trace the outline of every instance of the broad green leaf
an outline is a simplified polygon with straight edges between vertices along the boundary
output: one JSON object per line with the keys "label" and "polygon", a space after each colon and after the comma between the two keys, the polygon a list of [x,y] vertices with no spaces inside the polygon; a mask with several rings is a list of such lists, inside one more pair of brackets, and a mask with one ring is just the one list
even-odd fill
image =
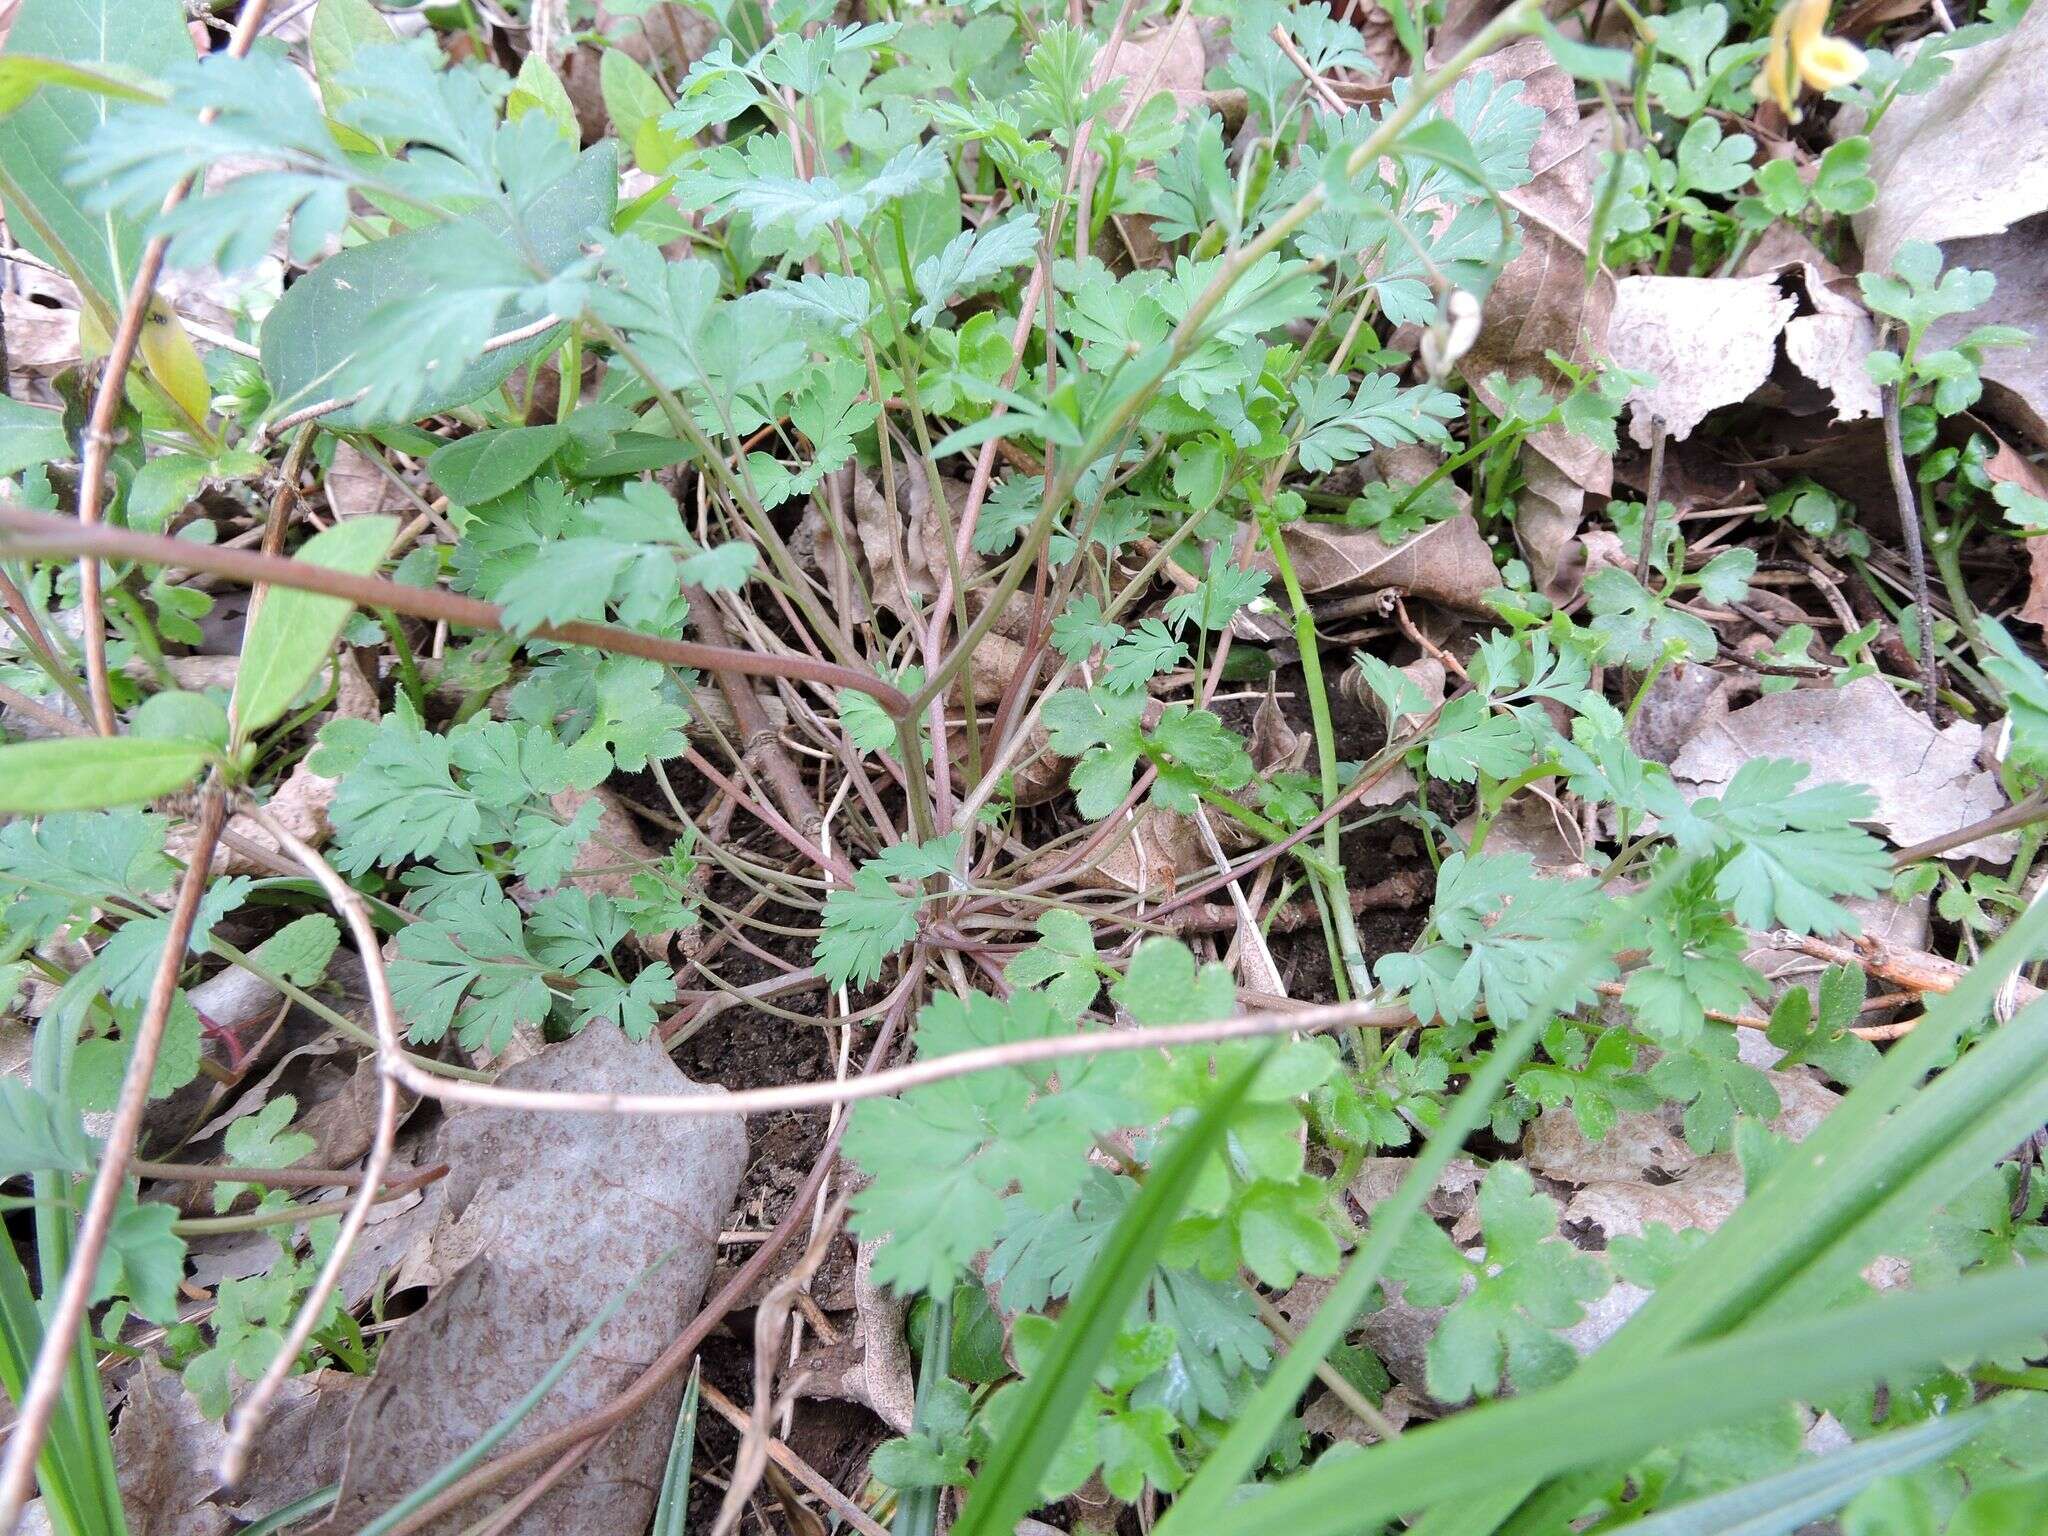
{"label": "broad green leaf", "polygon": [[567,429],[559,424],[499,429],[475,433],[437,449],[428,460],[429,472],[454,504],[472,507],[508,493],[533,475],[567,439]]}
{"label": "broad green leaf", "polygon": [[[73,152],[105,124],[118,102],[111,96],[74,90],[42,90],[0,121],[0,196],[6,200],[10,230],[26,249],[72,274],[108,317],[117,312],[136,270],[145,235],[142,219],[85,212],[79,191],[64,180]],[[8,55],[60,61],[105,75],[131,70],[149,77],[171,62],[193,55],[182,8],[175,0],[20,0],[7,41]]]}
{"label": "broad green leaf", "polygon": [[506,103],[507,120],[516,121],[530,111],[540,111],[551,121],[566,140],[573,144],[580,142],[580,131],[573,105],[560,78],[540,52],[532,52],[523,62]]}
{"label": "broad green leaf", "polygon": [[339,942],[339,930],[332,919],[322,914],[307,914],[289,923],[256,949],[251,958],[269,974],[280,977],[302,987],[312,987],[319,983]]}
{"label": "broad green leaf", "polygon": [[230,737],[226,712],[215,699],[202,694],[173,689],[154,694],[135,712],[130,722],[130,732],[134,737],[187,742],[198,741],[224,747]]}
{"label": "broad green leaf", "polygon": [[[231,703],[239,739],[279,719],[320,667],[353,606],[347,599],[289,588],[267,588],[245,635],[242,658]],[[308,563],[357,574],[370,574],[385,555],[397,530],[397,520],[387,515],[348,519],[315,536],[299,549],[297,558]]]}
{"label": "broad green leaf", "polygon": [[[42,409],[0,396],[0,475],[14,475],[27,468],[71,457],[71,450],[63,429],[61,412]],[[0,56],[0,65],[8,61]]]}
{"label": "broad green leaf", "polygon": [[[265,319],[260,335],[262,368],[279,411],[352,395],[370,381],[357,366],[359,340],[370,317],[395,298],[429,298],[436,288],[435,271],[451,270],[450,282],[460,284],[459,268],[475,232],[474,220],[460,227],[441,226],[413,231],[340,252],[294,283]],[[583,239],[596,226],[609,226],[617,203],[616,147],[607,141],[585,152],[559,182],[539,195],[526,222],[534,254],[550,272],[558,272],[580,257]],[[486,354],[446,385],[430,387],[410,407],[417,418],[469,403],[560,342],[559,327]],[[322,422],[336,430],[393,425],[361,407],[333,411]],[[498,321],[505,331],[542,317],[536,312],[505,312]]]}
{"label": "broad green leaf", "polygon": [[[315,81],[325,110],[331,117],[344,103],[361,95],[361,91],[341,82],[354,66],[357,53],[364,48],[392,45],[398,40],[389,23],[368,0],[320,0],[311,28],[308,45]],[[349,126],[334,124],[338,140],[349,150],[374,152],[378,147],[376,141]]]}
{"label": "broad green leaf", "polygon": [[43,1169],[79,1174],[92,1172],[97,1154],[91,1140],[85,1135],[79,1115],[71,1105],[52,1101],[18,1077],[0,1078],[0,1176],[8,1177]]}
{"label": "broad green leaf", "polygon": [[268,466],[260,455],[232,449],[213,459],[186,453],[163,454],[146,462],[136,473],[123,504],[129,525],[159,532],[209,481],[242,479],[262,473]]}
{"label": "broad green leaf", "polygon": [[134,737],[82,737],[0,746],[0,812],[29,814],[86,810],[140,804],[181,789],[197,777],[213,750],[205,742]]}
{"label": "broad green leaf", "polygon": [[641,64],[620,49],[607,49],[601,57],[599,85],[603,103],[619,142],[630,149],[639,168],[652,175],[661,175],[678,155],[687,141],[661,127],[660,119],[672,106],[659,85]]}

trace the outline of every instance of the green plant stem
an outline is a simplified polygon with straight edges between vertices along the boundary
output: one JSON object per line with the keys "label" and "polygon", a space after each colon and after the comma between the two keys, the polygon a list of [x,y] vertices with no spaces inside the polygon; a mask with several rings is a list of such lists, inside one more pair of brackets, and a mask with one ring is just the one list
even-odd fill
{"label": "green plant stem", "polygon": [[1517,421],[1502,421],[1484,438],[1446,459],[1414,486],[1397,505],[1393,515],[1397,517],[1404,513],[1427,492],[1457,470],[1485,454],[1512,434],[1536,431],[1553,423],[1557,413],[1553,412],[1540,421],[1532,424],[1524,424]]}
{"label": "green plant stem", "polygon": [[735,473],[720,450],[698,426],[673,390],[667,387],[621,333],[604,321],[593,321],[593,330],[652,390],[672,431],[696,451],[704,467],[736,504],[807,622],[843,667],[856,664],[846,637],[819,607],[784,540],[780,537],[744,476],[744,460],[740,473]]}
{"label": "green plant stem", "polygon": [[[210,950],[271,986],[295,1003],[311,1012],[349,1039],[372,1049],[377,1047],[376,1036],[313,995],[272,971],[216,933],[209,935],[208,946]],[[406,1053],[407,1059],[423,1071],[436,1075],[473,1082],[491,1082],[494,1075],[412,1053]]]}
{"label": "green plant stem", "polygon": [[1482,794],[1480,807],[1468,845],[1468,855],[1475,856],[1480,852],[1491,827],[1508,801],[1519,790],[1558,772],[1558,765],[1548,761],[1533,764],[1509,780],[1501,781]]}
{"label": "green plant stem", "polygon": [[[1313,616],[1296,575],[1281,527],[1268,506],[1260,510],[1260,518],[1289,602],[1316,742],[1324,808],[1334,804],[1342,790],[1338,780],[1335,733],[1323,675]],[[1342,867],[1340,821],[1333,817],[1323,830],[1323,858],[1328,867],[1324,876],[1329,888],[1331,918],[1335,926],[1344,972],[1354,995],[1370,995],[1372,982],[1350,904],[1348,886]]]}
{"label": "green plant stem", "polygon": [[2048,1392],[2048,1367],[2007,1368],[1994,1366],[1979,1366],[1970,1372],[1972,1379],[1985,1384],[2034,1391]]}
{"label": "green plant stem", "polygon": [[[353,1202],[352,1197],[339,1197],[307,1205],[295,1205],[273,1210],[258,1210],[235,1215],[186,1219],[172,1223],[172,1231],[183,1237],[230,1234],[301,1224],[312,1220],[344,1214]],[[446,1175],[445,1164],[387,1184],[376,1193],[376,1204],[395,1199]],[[234,1171],[223,1170],[224,1177]]]}
{"label": "green plant stem", "polygon": [[559,383],[556,417],[557,424],[565,423],[576,407],[580,393],[582,366],[582,345],[580,327],[571,323],[561,349],[558,379]]}
{"label": "green plant stem", "polygon": [[417,712],[424,716],[426,705],[426,689],[418,668],[415,654],[396,615],[387,610],[376,610],[376,618],[391,642],[399,665],[401,685],[407,698]]}

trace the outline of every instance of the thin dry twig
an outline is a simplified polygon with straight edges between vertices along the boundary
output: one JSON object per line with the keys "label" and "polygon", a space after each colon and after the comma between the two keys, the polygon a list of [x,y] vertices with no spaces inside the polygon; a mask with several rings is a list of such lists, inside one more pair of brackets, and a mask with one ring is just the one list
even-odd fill
{"label": "thin dry twig", "polygon": [[34,1487],[35,1466],[62,1394],[119,1200],[148,1103],[150,1085],[181,970],[209,876],[213,849],[226,818],[227,791],[216,775],[202,793],[191,851],[170,915],[164,945],[132,1043],[132,1052],[62,1283],[48,1319],[0,1471],[0,1532],[13,1533]]}
{"label": "thin dry twig", "polygon": [[731,1536],[769,1464],[774,1402],[774,1376],[779,1344],[805,1284],[823,1262],[845,1212],[846,1200],[842,1194],[819,1224],[798,1264],[771,1288],[756,1310],[754,1362],[754,1403],[735,1458],[731,1480],[713,1525],[713,1536]]}
{"label": "thin dry twig", "polygon": [[1910,572],[1917,623],[1923,707],[1930,720],[1939,725],[1938,688],[1941,675],[1934,641],[1932,597],[1923,543],[1919,509],[1904,457],[1900,416],[1901,404],[1897,385],[1885,385],[1881,391],[1887,462],[1901,527],[1902,538]]}
{"label": "thin dry twig", "polygon": [[[10,503],[0,503],[0,552],[12,556],[90,554],[207,572],[252,584],[267,583],[345,598],[358,605],[476,629],[506,630],[500,606],[446,591],[359,575],[307,562],[97,525],[87,527]],[[909,700],[900,690],[861,671],[808,657],[765,654],[674,640],[613,626],[582,621],[535,627],[530,635],[715,673],[722,669],[749,675],[780,677],[866,692],[897,718],[908,712]]]}
{"label": "thin dry twig", "polygon": [[[85,432],[79,493],[78,522],[88,526],[98,523],[112,441],[112,429],[169,242],[169,235],[155,234],[145,246],[109,348],[106,364]],[[88,557],[80,563],[80,595],[83,638],[93,716],[100,735],[114,735],[115,723],[108,667],[101,573],[97,559]],[[269,0],[251,0],[243,7],[225,51],[230,58],[244,58],[260,32]],[[189,193],[194,177],[186,176],[165,197],[160,214],[169,215]],[[218,114],[216,107],[201,112],[200,124],[210,124]]]}
{"label": "thin dry twig", "polygon": [[379,938],[364,901],[317,851],[305,843],[259,805],[247,809],[260,827],[316,881],[349,928],[363,966],[377,1039],[376,1060],[380,1080],[375,1128],[359,1187],[343,1219],[335,1243],[267,1370],[235,1408],[222,1455],[220,1480],[231,1487],[239,1481],[271,1402],[296,1363],[338,1284],[343,1268],[379,1196],[393,1152],[399,1108],[397,1071],[405,1062],[397,1025],[397,1013],[382,958]]}
{"label": "thin dry twig", "polygon": [[1655,550],[1655,532],[1661,496],[1667,438],[1664,418],[1659,415],[1651,418],[1652,440],[1641,541],[1635,574],[1639,585],[1648,591]]}
{"label": "thin dry twig", "polygon": [[[771,1462],[790,1475],[832,1509],[836,1515],[865,1536],[888,1536],[887,1530],[779,1439],[770,1438],[767,1442],[767,1454]],[[707,1380],[699,1388],[702,1399],[734,1427],[744,1432],[750,1422],[746,1413]]]}

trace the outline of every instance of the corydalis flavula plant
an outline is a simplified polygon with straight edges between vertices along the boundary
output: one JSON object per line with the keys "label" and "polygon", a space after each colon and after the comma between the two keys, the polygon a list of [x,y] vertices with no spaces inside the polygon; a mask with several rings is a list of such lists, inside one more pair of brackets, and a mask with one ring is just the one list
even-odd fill
{"label": "corydalis flavula plant", "polygon": [[[19,559],[11,681],[44,698],[103,687],[121,733],[6,747],[0,843],[8,979],[49,983],[34,1091],[9,1095],[10,1169],[36,1173],[47,1291],[96,1150],[78,1117],[111,1103],[153,1029],[159,1096],[186,1089],[225,1045],[190,993],[224,963],[311,995],[336,946],[309,886],[269,866],[210,879],[167,958],[174,819],[320,781],[328,858],[385,925],[385,976],[416,1064],[471,1078],[581,1029],[676,1041],[768,1020],[795,1033],[880,1019],[925,1082],[850,1110],[851,1221],[921,1351],[917,1420],[873,1459],[905,1522],[993,1532],[1091,1480],[1187,1529],[1334,1528],[1414,1513],[1438,1533],[1621,1522],[1724,1494],[1806,1500],[1794,1398],[1829,1410],[1862,1444],[1827,1498],[1938,1458],[1862,1507],[1956,1510],[1993,1474],[2029,1472],[2030,1399],[1925,1435],[1907,1421],[2028,1374],[2030,1278],[2038,1205],[1996,1162],[2041,1119],[2038,1050],[2018,1027],[1976,1036],[2010,945],[1889,1053],[1863,1037],[1864,978],[1838,963],[1805,1010],[1758,966],[1760,939],[1844,940],[1893,881],[1870,794],[1764,754],[1697,795],[1635,730],[1667,670],[1738,665],[1817,686],[1884,676],[1874,627],[1815,662],[1797,625],[1753,655],[1721,627],[1767,599],[1755,550],[1614,492],[1621,548],[1560,605],[1538,581],[1545,465],[1615,456],[1621,405],[1655,381],[1608,364],[1596,300],[1566,333],[1503,347],[1514,269],[1551,272],[1545,315],[1630,263],[1706,274],[1788,224],[1833,252],[1877,193],[1869,134],[1773,159],[1738,119],[1771,38],[1717,4],[1627,19],[1633,55],[1569,38],[1521,4],[1459,45],[1402,7],[1393,50],[1323,5],[1256,4],[1222,19],[987,8],[731,11],[689,58],[597,19],[598,101],[571,96],[544,47],[397,34],[361,0],[320,0],[308,45],[165,65],[149,89],[112,79],[14,220],[110,232],[106,319],[152,230],[176,269],[214,265],[254,285],[246,344],[145,365],[106,482],[114,523],[179,533],[171,546],[14,520],[25,551],[106,559],[97,603],[60,559]],[[1596,1142],[1647,1115],[1748,1187],[1743,1213],[1712,1238],[1653,1225],[1599,1247],[1516,1151],[1541,1113]],[[372,1363],[351,1313],[307,1289],[334,1239],[272,1191],[281,1256],[164,1342],[209,1415],[266,1369],[303,1313],[301,1362]],[[1933,448],[1934,419],[1974,403],[1986,336],[1921,345],[1972,282],[1908,249],[1864,291],[1898,325],[1913,451],[1947,507],[1990,495],[1989,448]],[[93,1298],[169,1321],[186,1264],[171,1206],[122,1191]],[[269,583],[232,690],[166,687],[214,597],[172,570]],[[2011,698],[2015,793],[2038,771],[2041,675],[2002,630],[1955,605],[1986,682]],[[72,483],[65,420],[23,404],[0,423],[25,499],[56,506]],[[295,1100],[273,1096],[224,1140],[223,1195],[304,1153]],[[1396,1375],[1451,1421],[1304,1471],[1332,1419],[1386,1433]],[[51,1450],[77,1475],[66,1529],[89,1529],[101,1414],[81,1377]],[[1911,1330],[1841,1306],[1881,1252],[1963,1302],[1906,1301]],[[1802,1066],[1855,1090],[1801,1158],[1768,1129]],[[1294,1034],[1272,990],[1345,1000],[1329,1033],[1109,1051],[1148,1030]],[[1865,560],[1835,493],[1790,485],[1763,516]],[[1564,218],[1557,183],[1621,87],[1632,123]],[[1943,910],[1988,937],[2024,894],[1976,874],[1943,888]],[[1361,1320],[1444,1308],[1413,1360],[1378,1357]],[[1424,1204],[1467,1139],[1489,1164],[1446,1229]],[[1392,849],[1422,906],[1405,925],[1361,923]],[[1471,565],[1440,620],[1412,567],[1443,546]],[[1785,13],[1777,74],[1821,69],[1811,6]],[[1416,611],[1350,605],[1405,559]],[[111,675],[75,676],[65,636],[104,629]],[[1556,806],[1567,859],[1524,845],[1529,805]],[[1919,77],[1872,53],[1872,116]],[[1588,1328],[1648,1298],[1634,1322],[1583,1366]],[[262,540],[295,561],[249,566],[224,544]],[[953,1075],[948,1056],[1010,1051],[1009,1065]],[[1553,1429],[1583,1414],[1613,1430],[1588,1445]]]}

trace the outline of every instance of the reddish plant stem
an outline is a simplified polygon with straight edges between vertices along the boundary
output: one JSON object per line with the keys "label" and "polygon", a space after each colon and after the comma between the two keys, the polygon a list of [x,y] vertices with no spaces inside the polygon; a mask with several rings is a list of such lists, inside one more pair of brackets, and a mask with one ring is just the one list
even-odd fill
{"label": "reddish plant stem", "polygon": [[[740,768],[760,775],[784,814],[808,843],[818,842],[823,818],[767,717],[753,687],[745,676],[724,669],[713,676],[731,711],[741,737]],[[722,615],[707,595],[692,590],[689,595],[694,622],[707,643],[725,650],[734,649]]]}
{"label": "reddish plant stem", "polygon": [[748,811],[777,833],[794,849],[813,861],[843,883],[851,884],[852,870],[846,863],[811,842],[773,808],[756,801],[711,764],[695,748],[687,748],[683,757],[687,763],[730,797],[734,803]]}
{"label": "reddish plant stem", "polygon": [[63,1391],[120,1197],[139,1135],[164,1031],[226,813],[226,791],[216,775],[203,790],[192,846],[169,918],[163,948],[132,1043],[132,1051],[100,1159],[73,1244],[71,1258],[47,1322],[0,1472],[0,1532],[13,1533],[34,1486],[35,1466]]}
{"label": "reddish plant stem", "polygon": [[[145,246],[110,345],[106,364],[85,430],[77,521],[84,526],[97,525],[112,444],[112,429],[170,238],[160,233],[151,237]],[[97,559],[88,557],[80,563],[82,632],[93,718],[100,735],[113,735],[115,726],[107,658],[101,574]],[[260,30],[269,0],[248,0],[238,17],[225,52],[232,58],[245,57]],[[194,178],[188,176],[172,188],[161,205],[161,215],[169,215],[188,195]],[[211,123],[218,111],[210,107],[200,114],[201,125]]]}
{"label": "reddish plant stem", "polygon": [[[265,583],[341,597],[360,605],[475,629],[508,630],[499,605],[437,589],[416,587],[303,562],[99,525],[87,527],[12,504],[0,502],[0,552],[14,557],[88,554],[207,572],[252,584]],[[534,627],[530,635],[709,672],[792,678],[834,688],[849,687],[875,697],[894,718],[908,714],[909,700],[901,691],[859,670],[801,657],[771,655],[675,640],[614,626],[579,621]]]}

